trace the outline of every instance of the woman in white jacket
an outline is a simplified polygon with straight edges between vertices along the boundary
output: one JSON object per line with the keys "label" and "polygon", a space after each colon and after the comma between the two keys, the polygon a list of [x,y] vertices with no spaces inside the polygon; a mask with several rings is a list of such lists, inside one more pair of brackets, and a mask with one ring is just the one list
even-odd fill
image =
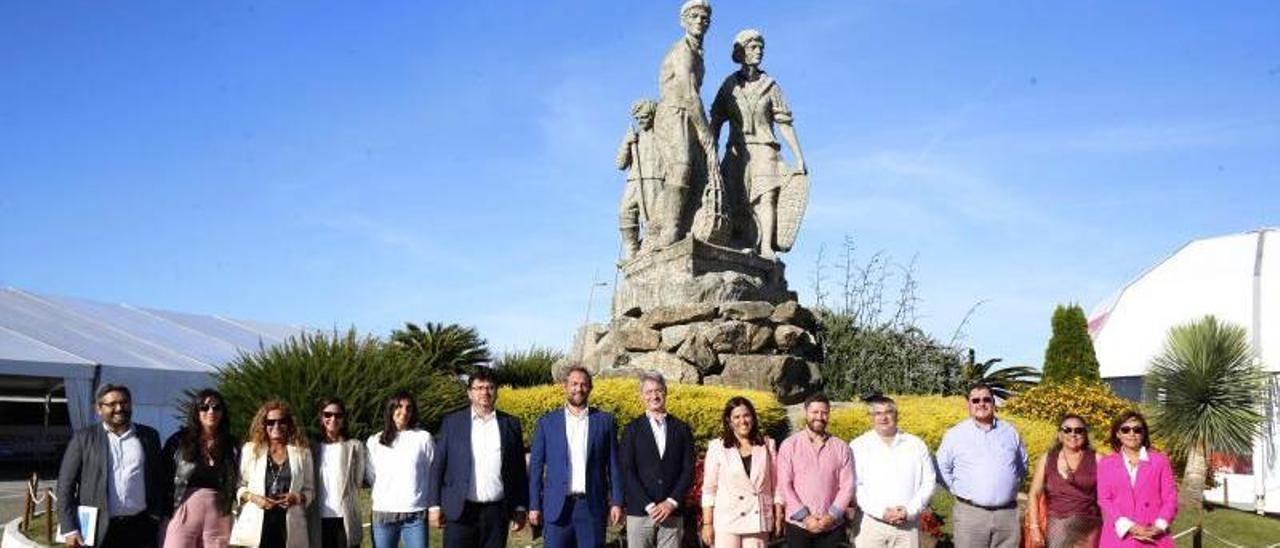
{"label": "woman in white jacket", "polygon": [[301,432],[288,405],[281,401],[271,400],[261,406],[253,420],[248,441],[241,450],[240,473],[241,483],[236,495],[242,505],[232,532],[231,544],[265,548],[305,548],[309,546],[308,507],[314,497],[314,472],[307,440]]}

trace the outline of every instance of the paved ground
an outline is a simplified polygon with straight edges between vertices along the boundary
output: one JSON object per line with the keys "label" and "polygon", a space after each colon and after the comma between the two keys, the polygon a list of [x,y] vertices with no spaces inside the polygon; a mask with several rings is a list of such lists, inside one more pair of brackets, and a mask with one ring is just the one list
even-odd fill
{"label": "paved ground", "polygon": [[7,521],[19,516],[23,510],[24,498],[27,487],[27,482],[32,472],[42,468],[41,475],[40,488],[54,488],[56,481],[56,470],[53,463],[4,463],[0,468],[0,521]]}

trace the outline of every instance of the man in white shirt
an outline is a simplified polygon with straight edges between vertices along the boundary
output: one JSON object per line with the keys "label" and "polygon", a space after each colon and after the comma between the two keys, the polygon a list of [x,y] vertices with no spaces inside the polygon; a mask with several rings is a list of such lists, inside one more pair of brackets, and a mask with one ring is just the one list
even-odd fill
{"label": "man in white shirt", "polygon": [[[85,427],[75,433],[63,456],[57,484],[58,518],[68,546],[77,547],[87,543],[100,547],[146,548],[156,546],[159,518],[164,508],[160,462],[160,443],[157,431],[145,425],[133,423],[131,393],[126,386],[106,384],[99,389],[96,400],[98,413],[103,422]],[[97,508],[96,524],[81,523],[78,509],[81,505]],[[86,537],[93,530],[93,539]]]}
{"label": "man in white shirt", "polygon": [[885,396],[875,396],[867,400],[873,428],[850,442],[854,462],[857,503],[863,515],[855,544],[857,548],[916,548],[919,544],[918,517],[929,501],[935,486],[935,472],[927,446],[919,437],[898,430],[898,413],[895,401]]}
{"label": "man in white shirt", "polygon": [[429,515],[432,526],[444,529],[443,541],[446,548],[505,548],[509,531],[517,531],[524,527],[528,483],[520,422],[512,416],[495,409],[498,388],[492,370],[480,366],[468,378],[469,407],[446,416],[443,420],[429,477]]}

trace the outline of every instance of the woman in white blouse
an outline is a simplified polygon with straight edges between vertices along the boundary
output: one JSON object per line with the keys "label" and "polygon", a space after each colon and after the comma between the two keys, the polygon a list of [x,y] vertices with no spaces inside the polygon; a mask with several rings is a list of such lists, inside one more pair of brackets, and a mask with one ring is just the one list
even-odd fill
{"label": "woman in white blouse", "polygon": [[364,445],[358,440],[350,439],[347,427],[347,413],[344,402],[340,398],[332,397],[321,399],[318,419],[321,426],[321,439],[313,445],[313,461],[316,465],[317,495],[316,504],[312,505],[311,534],[311,546],[322,548],[348,548],[360,545],[362,536],[362,521],[358,509],[358,500],[361,486],[364,480],[367,457]]}
{"label": "woman in white blouse", "polygon": [[396,547],[402,539],[406,548],[427,548],[428,538],[424,515],[427,505],[427,489],[428,473],[433,456],[434,446],[431,434],[417,427],[418,415],[416,400],[408,392],[402,391],[388,398],[384,410],[384,429],[367,440],[368,458],[367,477],[372,485],[373,535],[374,545],[380,547]]}

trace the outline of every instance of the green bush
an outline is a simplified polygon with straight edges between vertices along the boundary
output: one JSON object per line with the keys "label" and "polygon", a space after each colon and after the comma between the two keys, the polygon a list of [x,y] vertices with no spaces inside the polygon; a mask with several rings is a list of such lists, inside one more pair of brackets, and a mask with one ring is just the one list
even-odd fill
{"label": "green bush", "polygon": [[1088,333],[1087,321],[1083,309],[1078,305],[1059,305],[1052,316],[1052,335],[1045,353],[1043,368],[1043,382],[1047,384],[1061,383],[1076,378],[1092,381],[1100,381],[1099,365],[1091,339]]}
{"label": "green bush", "polygon": [[382,429],[382,410],[385,399],[399,390],[407,390],[415,395],[420,407],[420,418],[424,427],[435,429],[444,413],[465,403],[465,388],[455,377],[438,373],[423,374],[412,357],[372,337],[359,337],[353,329],[343,334],[305,334],[264,350],[241,356],[213,375],[232,412],[233,431],[243,438],[257,407],[271,398],[287,402],[294,410],[297,419],[313,438],[318,435],[317,406],[320,398],[337,395],[345,401],[348,409],[348,426],[353,437],[364,438]]}
{"label": "green bush", "polygon": [[[779,439],[786,433],[786,411],[773,394],[769,392],[724,387],[669,383],[668,408],[670,413],[689,424],[700,445],[721,433],[721,419],[724,406],[731,397],[741,395],[751,400],[759,416],[762,428]],[[521,422],[526,443],[530,441],[536,420],[545,413],[563,407],[565,399],[563,386],[559,384],[548,384],[535,387],[499,390],[497,408],[517,417]],[[636,379],[596,379],[589,404],[615,415],[619,430],[629,422],[643,414],[644,408],[639,397],[639,385]]]}
{"label": "green bush", "polygon": [[1062,415],[1069,412],[1081,416],[1088,426],[1095,446],[1106,445],[1111,422],[1123,412],[1136,407],[1136,403],[1115,395],[1105,383],[1074,378],[1057,384],[1041,384],[1025,391],[1008,401],[1004,407],[1005,411],[1050,422],[1056,424]]}
{"label": "green bush", "polygon": [[548,348],[534,346],[526,350],[509,351],[503,354],[495,363],[495,368],[494,372],[499,385],[515,387],[530,387],[552,382],[552,368],[555,362],[564,357],[562,352]]}

